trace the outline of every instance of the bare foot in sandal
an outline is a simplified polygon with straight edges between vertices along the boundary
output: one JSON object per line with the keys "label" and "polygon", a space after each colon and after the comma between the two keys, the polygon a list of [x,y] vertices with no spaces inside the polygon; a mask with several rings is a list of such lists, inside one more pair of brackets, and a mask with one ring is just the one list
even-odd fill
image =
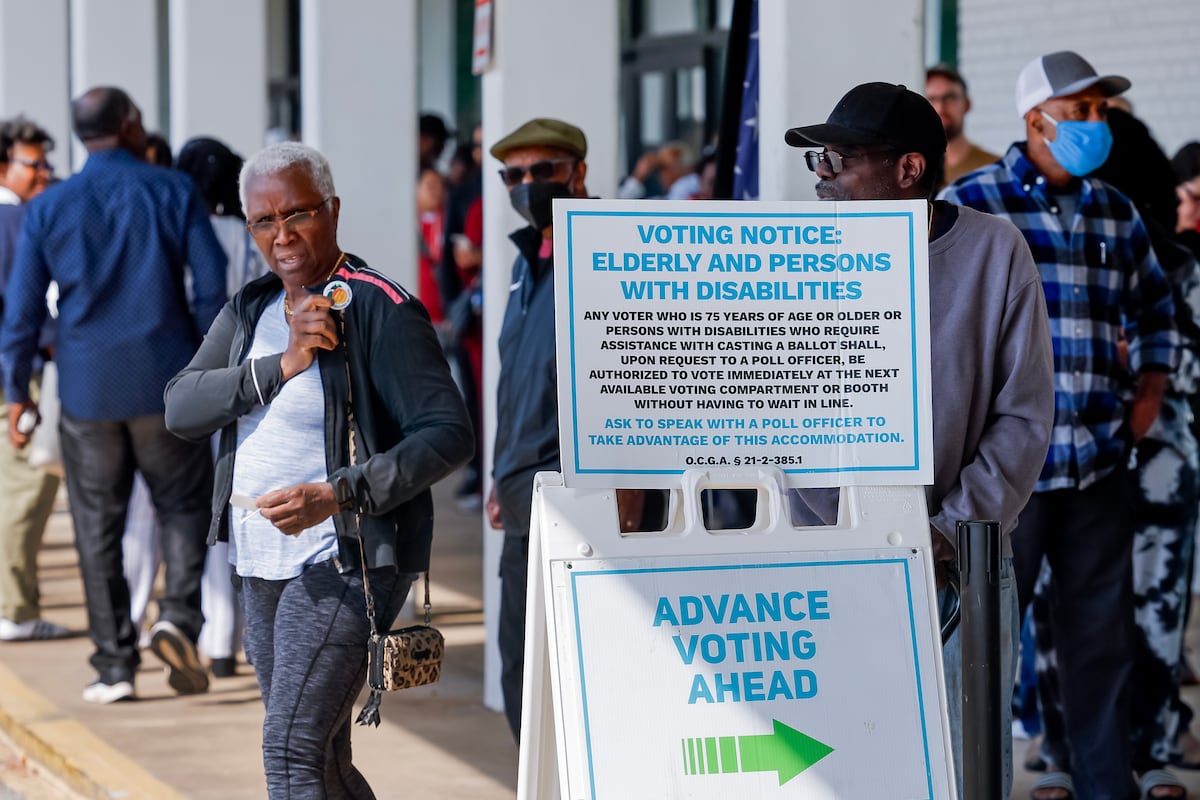
{"label": "bare foot in sandal", "polygon": [[1142,798],[1153,798],[1157,800],[1186,800],[1188,792],[1186,786],[1174,775],[1165,769],[1158,768],[1149,770],[1138,776],[1138,781]]}
{"label": "bare foot in sandal", "polygon": [[1031,793],[1032,800],[1074,800],[1075,795],[1072,778],[1069,773],[1061,771],[1048,771],[1039,778],[1035,783]]}

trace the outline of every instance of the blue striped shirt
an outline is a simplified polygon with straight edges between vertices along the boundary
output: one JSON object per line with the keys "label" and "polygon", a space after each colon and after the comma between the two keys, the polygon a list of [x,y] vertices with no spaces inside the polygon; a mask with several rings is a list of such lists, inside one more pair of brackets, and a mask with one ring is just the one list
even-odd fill
{"label": "blue striped shirt", "polygon": [[[59,294],[55,350],[62,410],[70,416],[90,420],[120,420],[164,413],[163,392],[168,381],[188,363],[226,299],[226,256],[214,234],[203,199],[185,173],[140,162],[124,149],[91,152],[81,172],[43,192],[27,205],[5,296],[4,322],[0,337],[0,356],[9,402],[27,401],[31,368],[46,311],[45,295],[50,281],[58,282]],[[194,299],[190,304],[185,291],[185,272],[191,270]]]}
{"label": "blue striped shirt", "polygon": [[1136,331],[1128,344],[1132,372],[1175,370],[1180,356],[1170,285],[1151,248],[1147,230],[1131,202],[1115,188],[1094,179],[1079,180],[1071,229],[1064,230],[1056,199],[1044,177],[1025,156],[1022,144],[1013,144],[1001,161],[960,178],[942,192],[941,199],[1008,218],[1023,233],[1040,271],[1050,317],[1055,367],[1055,416],[1050,448],[1035,491],[1085,487],[1106,476],[1125,458],[1130,436],[1125,426],[1126,397],[1132,378],[1118,361],[1118,335],[1124,326]]}

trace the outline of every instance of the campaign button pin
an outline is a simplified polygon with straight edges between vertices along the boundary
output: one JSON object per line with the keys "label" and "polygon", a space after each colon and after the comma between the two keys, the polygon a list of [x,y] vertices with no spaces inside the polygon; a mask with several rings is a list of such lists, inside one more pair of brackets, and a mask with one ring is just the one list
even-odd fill
{"label": "campaign button pin", "polygon": [[343,310],[350,305],[352,298],[352,291],[349,285],[345,281],[335,280],[327,284],[323,289],[322,294],[331,300],[333,309],[339,311]]}

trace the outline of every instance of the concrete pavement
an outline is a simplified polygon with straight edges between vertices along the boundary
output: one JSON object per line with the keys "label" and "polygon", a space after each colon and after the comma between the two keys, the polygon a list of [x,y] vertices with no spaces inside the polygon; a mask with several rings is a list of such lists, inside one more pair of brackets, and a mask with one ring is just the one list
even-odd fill
{"label": "concrete pavement", "polygon": [[[60,497],[40,558],[45,616],[78,632],[77,637],[52,642],[0,643],[0,733],[70,789],[30,776],[21,754],[5,757],[0,747],[0,800],[64,800],[70,796],[92,798],[233,800],[265,797],[261,763],[262,706],[252,668],[240,662],[238,676],[214,681],[209,694],[177,697],[167,686],[159,661],[147,651],[137,678],[138,701],[101,707],[83,702],[79,692],[94,676],[86,661],[91,652],[69,516]],[[380,728],[354,728],[355,762],[381,797],[434,798],[441,800],[497,800],[515,796],[517,753],[503,716],[482,707],[483,655],[481,525],[478,514],[463,514],[453,505],[453,477],[434,490],[437,507],[432,590],[435,622],[447,638],[447,655],[440,684],[385,696]],[[1036,776],[1019,767],[1028,742],[1014,742],[1017,765],[1013,798],[1026,798]],[[1200,653],[1200,613],[1193,613],[1188,638],[1193,653]],[[1200,796],[1200,772],[1176,771],[1188,785],[1190,797]],[[1200,707],[1200,689],[1188,688],[1184,695],[1194,708]]]}
{"label": "concrete pavement", "polygon": [[[83,702],[79,693],[95,676],[86,661],[93,648],[84,634],[86,621],[69,516],[61,501],[49,526],[40,561],[45,616],[80,633],[77,637],[51,642],[0,643],[0,726],[29,757],[45,765],[82,797],[221,800],[265,797],[261,760],[262,705],[252,668],[240,662],[238,676],[214,681],[208,694],[180,698],[168,688],[159,661],[147,651],[136,679],[137,701],[98,706]],[[447,652],[440,684],[386,695],[379,728],[354,728],[355,762],[381,797],[489,800],[515,796],[517,752],[503,716],[482,707],[483,621],[481,599],[481,524],[479,514],[464,515],[453,505],[453,478],[438,487],[432,594],[436,624],[447,638]]]}

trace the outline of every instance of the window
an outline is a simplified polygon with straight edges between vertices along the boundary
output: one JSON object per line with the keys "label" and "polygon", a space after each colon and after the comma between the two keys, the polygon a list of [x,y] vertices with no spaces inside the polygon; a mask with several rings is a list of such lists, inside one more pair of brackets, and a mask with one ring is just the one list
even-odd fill
{"label": "window", "polygon": [[727,34],[734,0],[628,0],[623,4],[621,85],[622,99],[623,162],[628,173],[642,154],[669,141],[686,141],[698,156],[717,130]]}

